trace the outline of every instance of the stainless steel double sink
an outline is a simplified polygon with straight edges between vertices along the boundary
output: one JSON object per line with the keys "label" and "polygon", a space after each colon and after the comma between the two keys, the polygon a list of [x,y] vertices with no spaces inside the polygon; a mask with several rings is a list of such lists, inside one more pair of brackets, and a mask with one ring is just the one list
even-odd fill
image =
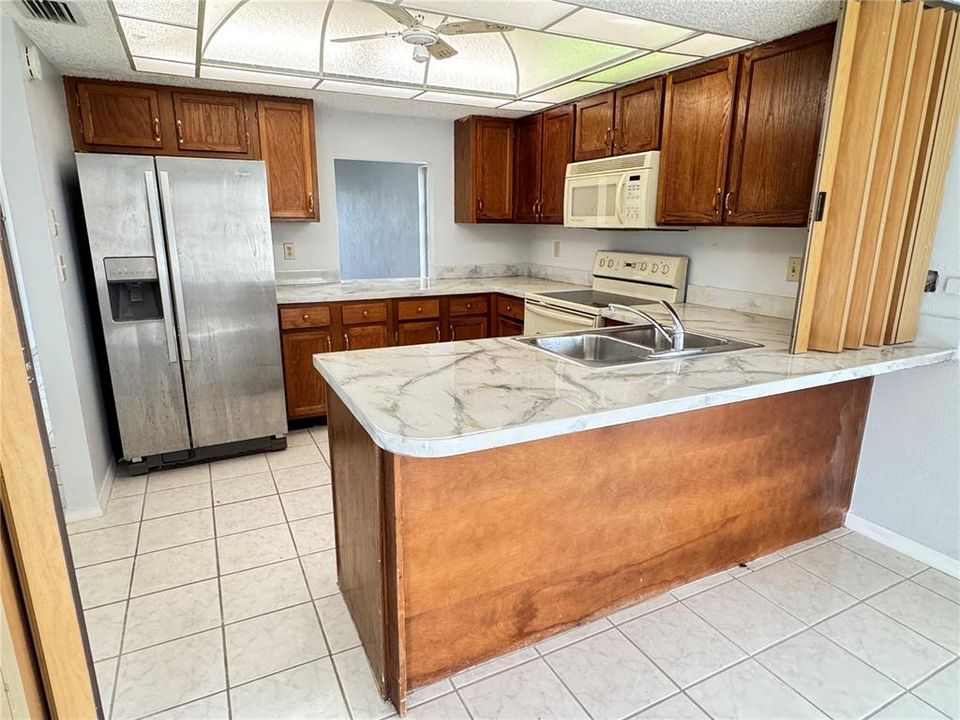
{"label": "stainless steel double sink", "polygon": [[705,334],[689,330],[685,331],[683,349],[674,349],[673,343],[652,325],[629,325],[599,330],[595,329],[557,334],[516,338],[515,340],[587,367],[614,367],[655,361],[676,359],[762,347],[760,344]]}

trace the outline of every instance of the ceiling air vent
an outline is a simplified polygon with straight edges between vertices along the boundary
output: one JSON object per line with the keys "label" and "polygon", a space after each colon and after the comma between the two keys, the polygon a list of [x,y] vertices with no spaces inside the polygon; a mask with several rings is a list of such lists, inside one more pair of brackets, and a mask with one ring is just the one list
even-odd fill
{"label": "ceiling air vent", "polygon": [[78,12],[67,3],[55,0],[20,0],[20,6],[29,17],[38,20],[54,22],[67,25],[82,25],[82,19]]}

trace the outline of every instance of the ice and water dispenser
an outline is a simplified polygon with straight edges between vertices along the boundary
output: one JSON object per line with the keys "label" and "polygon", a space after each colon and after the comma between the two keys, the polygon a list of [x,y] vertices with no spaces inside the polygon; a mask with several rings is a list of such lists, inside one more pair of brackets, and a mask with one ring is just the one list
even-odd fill
{"label": "ice and water dispenser", "polygon": [[118,322],[137,321],[159,319],[163,317],[160,289],[160,282],[155,257],[110,257],[104,258],[105,273],[113,321]]}

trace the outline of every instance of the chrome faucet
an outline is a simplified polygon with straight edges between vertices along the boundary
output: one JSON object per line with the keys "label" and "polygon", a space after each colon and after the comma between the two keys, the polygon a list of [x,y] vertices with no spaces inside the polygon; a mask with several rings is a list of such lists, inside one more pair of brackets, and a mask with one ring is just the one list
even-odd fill
{"label": "chrome faucet", "polygon": [[669,332],[661,323],[649,314],[634,307],[613,303],[608,305],[610,310],[634,314],[646,320],[670,342],[673,350],[684,350],[685,328],[678,314],[671,304],[664,300],[659,300],[659,302],[671,316],[674,325]]}

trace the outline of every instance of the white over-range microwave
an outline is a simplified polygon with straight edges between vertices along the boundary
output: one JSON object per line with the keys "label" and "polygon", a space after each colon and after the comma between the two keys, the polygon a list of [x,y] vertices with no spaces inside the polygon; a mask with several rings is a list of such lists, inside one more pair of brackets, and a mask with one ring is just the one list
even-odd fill
{"label": "white over-range microwave", "polygon": [[566,169],[564,203],[564,226],[585,228],[630,229],[655,228],[655,222],[660,154],[657,150],[568,164]]}

